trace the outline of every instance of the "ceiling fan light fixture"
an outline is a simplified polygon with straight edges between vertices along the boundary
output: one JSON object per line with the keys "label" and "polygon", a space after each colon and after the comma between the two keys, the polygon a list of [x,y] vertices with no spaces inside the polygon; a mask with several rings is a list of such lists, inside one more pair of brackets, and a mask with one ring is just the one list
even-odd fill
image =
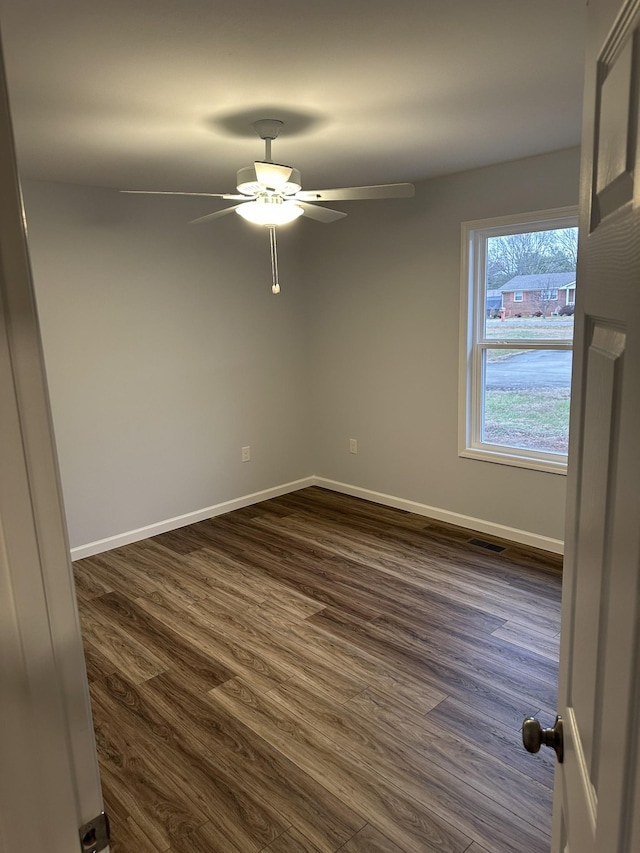
{"label": "ceiling fan light fixture", "polygon": [[266,196],[253,201],[240,204],[235,211],[246,220],[255,224],[274,227],[290,223],[302,215],[304,211],[301,206],[292,201],[284,201],[278,196]]}

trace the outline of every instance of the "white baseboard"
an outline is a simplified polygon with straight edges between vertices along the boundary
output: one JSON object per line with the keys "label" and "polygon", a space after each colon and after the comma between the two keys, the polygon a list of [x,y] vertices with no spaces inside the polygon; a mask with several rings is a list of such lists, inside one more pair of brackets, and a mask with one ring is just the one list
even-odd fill
{"label": "white baseboard", "polygon": [[564,541],[469,516],[409,500],[316,476],[305,478],[244,496],[150,525],[70,549],[72,560],[77,560],[148,538],[238,509],[314,485],[420,515],[440,521],[558,554],[564,553]]}
{"label": "white baseboard", "polygon": [[178,528],[204,520],[272,498],[277,497],[315,484],[314,477],[309,477],[250,494],[160,522],[80,546],[71,549],[71,559],[75,561],[87,557],[155,536]]}
{"label": "white baseboard", "polygon": [[450,511],[434,507],[413,501],[342,483],[320,477],[313,477],[313,484],[331,490],[410,512],[440,521],[547,551],[560,554],[564,554],[564,541],[560,540]]}

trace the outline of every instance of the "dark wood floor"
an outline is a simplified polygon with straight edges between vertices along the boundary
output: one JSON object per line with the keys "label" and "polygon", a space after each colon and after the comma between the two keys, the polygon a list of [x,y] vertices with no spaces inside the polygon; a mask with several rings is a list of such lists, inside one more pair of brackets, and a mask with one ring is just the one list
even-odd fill
{"label": "dark wood floor", "polygon": [[561,575],[559,558],[512,545],[499,554],[468,542],[475,534],[317,488],[311,488],[77,562],[75,568],[104,793],[113,828],[113,853],[248,853],[265,850],[269,853],[400,853],[549,853],[553,768],[552,753],[530,756],[520,747],[521,718],[534,712],[551,724],[555,708]]}

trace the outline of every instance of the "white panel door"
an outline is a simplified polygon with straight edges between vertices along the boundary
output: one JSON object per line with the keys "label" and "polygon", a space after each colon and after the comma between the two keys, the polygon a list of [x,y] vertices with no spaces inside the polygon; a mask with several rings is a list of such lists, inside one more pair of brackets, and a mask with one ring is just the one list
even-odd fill
{"label": "white panel door", "polygon": [[586,75],[576,325],[569,465],[569,485],[563,601],[559,711],[564,721],[564,762],[556,766],[553,853],[638,853],[640,849],[640,377],[640,172],[638,168],[638,106],[640,90],[640,0],[590,0]]}
{"label": "white panel door", "polygon": [[82,846],[78,829],[101,813],[102,801],[82,646],[61,497],[35,304],[32,290],[2,59],[0,52],[0,727],[0,850],[5,853],[45,850],[49,853],[72,853],[93,848],[89,842]]}

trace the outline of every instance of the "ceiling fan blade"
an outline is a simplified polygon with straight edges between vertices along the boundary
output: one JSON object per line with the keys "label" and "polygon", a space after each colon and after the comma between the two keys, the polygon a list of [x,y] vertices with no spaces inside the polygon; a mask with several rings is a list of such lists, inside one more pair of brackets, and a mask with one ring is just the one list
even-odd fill
{"label": "ceiling fan blade", "polygon": [[221,217],[231,213],[237,210],[237,209],[243,205],[237,204],[223,209],[201,217],[192,220],[189,224],[198,224],[214,220]]}
{"label": "ceiling fan blade", "polygon": [[296,199],[295,203],[302,207],[304,212],[303,215],[309,218],[325,223],[333,222],[346,216],[347,214],[343,212],[324,207],[319,207],[315,205]]}
{"label": "ceiling fan blade", "polygon": [[270,189],[279,189],[285,185],[289,179],[293,170],[292,167],[263,161],[255,161],[254,166],[257,180],[262,184]]}
{"label": "ceiling fan blade", "polygon": [[166,195],[190,196],[197,197],[205,197],[220,198],[228,200],[250,200],[253,196],[234,194],[205,193],[187,192],[161,191],[124,190],[120,190],[121,193],[128,194]]}
{"label": "ceiling fan blade", "polygon": [[358,200],[391,198],[412,197],[415,193],[415,186],[410,183],[396,183],[379,185],[356,187],[319,190],[304,190],[296,193],[296,199],[311,202],[318,202],[342,200]]}

